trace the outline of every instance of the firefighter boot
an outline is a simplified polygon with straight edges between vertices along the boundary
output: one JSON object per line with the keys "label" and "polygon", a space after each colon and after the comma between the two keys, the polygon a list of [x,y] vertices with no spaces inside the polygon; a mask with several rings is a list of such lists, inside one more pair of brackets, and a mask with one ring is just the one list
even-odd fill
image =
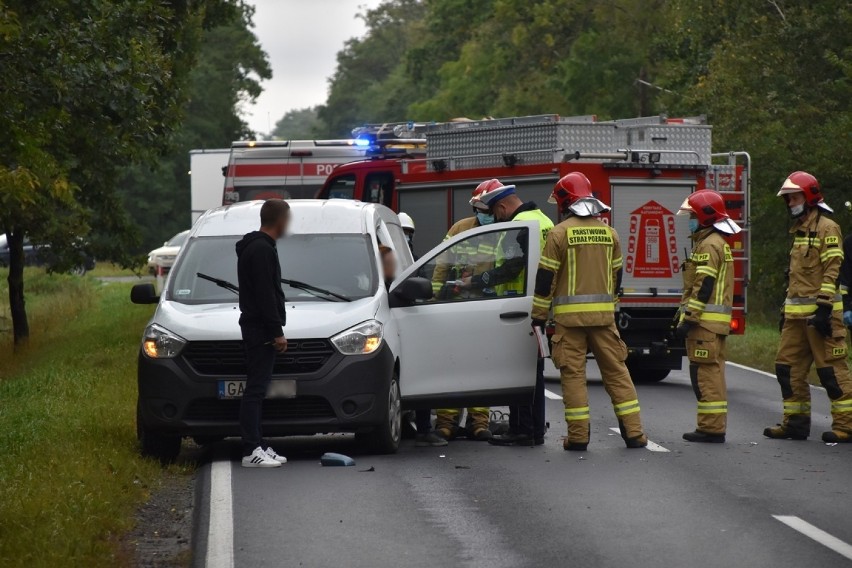
{"label": "firefighter boot", "polygon": [[487,441],[492,438],[492,434],[489,428],[490,424],[490,410],[486,407],[473,407],[468,409],[468,416],[466,428],[469,439],[477,441]]}
{"label": "firefighter boot", "polygon": [[458,422],[460,417],[461,411],[458,409],[438,409],[436,412],[436,419],[435,430],[437,435],[447,440],[451,440],[455,438],[458,432],[459,426]]}
{"label": "firefighter boot", "polygon": [[683,434],[683,439],[690,442],[699,443],[724,443],[726,439],[724,434],[715,434],[707,433],[697,430],[696,431]]}
{"label": "firefighter boot", "polygon": [[[829,366],[817,368],[817,374],[831,401],[832,427],[831,431],[823,433],[822,440],[827,443],[852,443],[852,383],[846,362],[839,357],[826,362]],[[842,353],[845,357],[845,344],[842,344]],[[840,353],[841,349],[834,348]],[[840,343],[834,339],[835,344]]]}
{"label": "firefighter boot", "polygon": [[763,433],[766,437],[774,439],[807,440],[810,430],[810,416],[802,414],[786,415],[784,424],[779,424],[773,427],[766,428]]}

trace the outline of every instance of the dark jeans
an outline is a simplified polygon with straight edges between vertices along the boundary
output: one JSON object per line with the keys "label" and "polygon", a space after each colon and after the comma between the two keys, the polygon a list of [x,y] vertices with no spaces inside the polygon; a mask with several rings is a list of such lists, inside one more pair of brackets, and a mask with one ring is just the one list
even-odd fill
{"label": "dark jeans", "polygon": [[537,439],[543,438],[545,434],[546,425],[545,412],[544,377],[544,358],[538,358],[537,364],[535,389],[533,406],[510,406],[510,412],[509,423],[511,432],[530,435]]}
{"label": "dark jeans", "polygon": [[243,329],[243,337],[245,346],[247,380],[240,407],[240,424],[244,455],[250,455],[257,446],[265,446],[262,436],[262,406],[272,375],[276,352],[272,346],[263,344],[262,336],[254,330]]}
{"label": "dark jeans", "polygon": [[415,423],[417,434],[427,434],[432,430],[431,417],[431,410],[427,409],[425,410],[421,409],[415,411]]}

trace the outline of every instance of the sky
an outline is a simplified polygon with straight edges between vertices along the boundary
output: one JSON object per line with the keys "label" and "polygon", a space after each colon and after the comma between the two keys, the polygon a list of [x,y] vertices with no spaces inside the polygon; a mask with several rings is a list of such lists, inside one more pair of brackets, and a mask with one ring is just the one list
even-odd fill
{"label": "sky", "polygon": [[278,119],[290,110],[324,103],[327,95],[327,79],[333,73],[336,63],[336,55],[348,38],[362,36],[365,29],[362,21],[356,17],[359,12],[379,5],[382,0],[249,0],[256,8],[254,19],[256,34],[271,63],[273,76],[271,80],[263,82],[264,91],[255,104],[246,109],[246,117],[250,127],[257,132],[265,133],[270,131]]}

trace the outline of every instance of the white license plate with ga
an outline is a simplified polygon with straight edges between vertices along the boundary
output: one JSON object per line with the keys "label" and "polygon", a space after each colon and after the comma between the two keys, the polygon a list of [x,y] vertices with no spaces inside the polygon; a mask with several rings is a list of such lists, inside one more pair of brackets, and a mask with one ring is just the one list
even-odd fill
{"label": "white license plate with ga", "polygon": [[[267,391],[266,398],[296,398],[296,380],[272,380]],[[244,392],[246,381],[242,380],[223,380],[218,382],[218,399],[238,399],[242,397]]]}

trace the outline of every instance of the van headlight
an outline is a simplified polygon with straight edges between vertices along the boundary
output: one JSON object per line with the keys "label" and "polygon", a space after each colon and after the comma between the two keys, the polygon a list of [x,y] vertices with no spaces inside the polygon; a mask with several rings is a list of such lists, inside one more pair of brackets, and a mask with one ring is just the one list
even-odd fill
{"label": "van headlight", "polygon": [[340,333],[330,339],[340,352],[345,355],[350,355],[367,354],[375,352],[381,345],[383,336],[383,326],[378,320],[369,320]]}
{"label": "van headlight", "polygon": [[142,349],[146,356],[156,359],[168,359],[177,357],[186,344],[186,340],[155,324],[152,324],[146,328],[143,338]]}

